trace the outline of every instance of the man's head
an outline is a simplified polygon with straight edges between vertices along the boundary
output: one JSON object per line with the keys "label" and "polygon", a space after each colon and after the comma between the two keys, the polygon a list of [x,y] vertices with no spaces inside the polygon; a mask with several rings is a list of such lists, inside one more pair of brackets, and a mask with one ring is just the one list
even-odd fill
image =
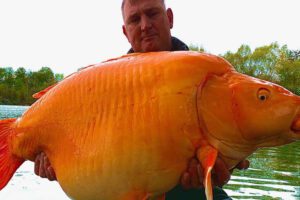
{"label": "man's head", "polygon": [[122,12],[124,24],[122,28],[124,33],[132,47],[135,52],[163,51],[168,51],[172,49],[171,40],[171,32],[170,30],[173,26],[173,14],[170,8],[166,9],[165,4],[163,0],[123,0],[122,7]]}

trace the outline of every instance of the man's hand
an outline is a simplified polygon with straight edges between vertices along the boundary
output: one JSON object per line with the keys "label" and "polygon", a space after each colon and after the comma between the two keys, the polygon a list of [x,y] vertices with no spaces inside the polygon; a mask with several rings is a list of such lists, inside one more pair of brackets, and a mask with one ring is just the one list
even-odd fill
{"label": "man's hand", "polygon": [[[204,178],[203,169],[201,165],[198,161],[197,159],[192,159],[189,164],[188,170],[182,175],[181,180],[181,184],[185,189],[198,188],[203,187],[203,180]],[[230,179],[231,174],[233,170],[228,170],[224,162],[219,158],[217,158],[214,167],[212,171],[212,179],[213,185],[221,187],[227,183]],[[250,162],[247,160],[242,160],[235,168],[242,170],[247,169],[249,166]]]}
{"label": "man's hand", "polygon": [[52,168],[49,160],[45,153],[41,152],[42,153],[38,154],[35,160],[35,164],[34,168],[35,174],[43,178],[47,178],[51,181],[57,180],[56,175],[53,168]]}
{"label": "man's hand", "polygon": [[[245,170],[249,168],[250,164],[249,160],[244,160],[239,163],[238,164],[235,168],[241,170]],[[232,171],[231,172],[232,174]]]}

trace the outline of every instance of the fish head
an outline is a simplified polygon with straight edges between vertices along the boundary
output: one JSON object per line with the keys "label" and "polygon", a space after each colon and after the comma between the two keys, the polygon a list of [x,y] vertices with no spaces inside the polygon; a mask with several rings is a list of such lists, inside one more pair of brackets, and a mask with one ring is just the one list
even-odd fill
{"label": "fish head", "polygon": [[272,146],[276,146],[292,142],[300,139],[300,129],[299,125],[300,117],[300,97],[296,95],[284,88],[276,84],[248,76],[236,74],[232,76],[230,86],[232,93],[232,100],[233,104],[231,108],[235,110],[236,117],[235,115],[236,122],[244,139],[257,143],[257,147]]}
{"label": "fish head", "polygon": [[261,147],[276,146],[286,144],[300,139],[300,97],[296,95],[284,88],[276,84],[255,78],[235,72],[231,72],[222,76],[212,75],[208,76],[206,80],[198,91],[197,104],[198,109],[199,123],[203,125],[203,131],[215,146],[221,148],[225,146],[233,146],[237,148],[250,148],[255,149]]}

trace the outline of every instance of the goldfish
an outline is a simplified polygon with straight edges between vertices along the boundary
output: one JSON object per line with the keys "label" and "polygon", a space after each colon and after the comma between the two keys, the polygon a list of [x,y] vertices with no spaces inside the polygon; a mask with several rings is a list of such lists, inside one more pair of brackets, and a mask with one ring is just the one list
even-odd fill
{"label": "goldfish", "polygon": [[238,73],[230,63],[223,58],[205,53],[181,51],[177,52],[163,52],[137,53],[123,56],[92,65],[70,75],[60,82],[34,95],[38,99],[23,115],[16,119],[0,120],[0,189],[4,188],[20,165],[26,160],[33,161],[40,152],[46,153],[56,174],[58,182],[64,191],[70,198],[78,200],[130,200],[165,199],[165,193],[178,184],[181,176],[188,166],[190,160],[196,156],[204,170],[204,185],[207,199],[213,199],[212,189],[211,172],[217,157],[221,158],[230,170],[259,148],[283,145],[300,139],[300,97],[276,84]]}

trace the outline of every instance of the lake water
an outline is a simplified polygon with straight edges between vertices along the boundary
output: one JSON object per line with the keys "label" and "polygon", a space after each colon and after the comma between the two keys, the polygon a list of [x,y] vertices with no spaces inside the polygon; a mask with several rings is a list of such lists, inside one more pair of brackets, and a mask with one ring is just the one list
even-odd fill
{"label": "lake water", "polygon": [[[286,146],[273,148],[263,149],[253,154],[250,158],[251,165],[249,169],[244,171],[240,171],[236,170],[233,174],[231,179],[225,188],[226,192],[234,199],[250,199],[269,200],[273,199],[280,200],[300,200],[300,141]],[[33,163],[29,162],[25,162],[18,170],[8,184],[0,193],[0,199],[3,200],[70,200],[64,193],[57,182],[51,182],[36,176],[33,172]],[[0,119],[18,117],[25,111],[27,107],[21,106],[0,106]]]}

